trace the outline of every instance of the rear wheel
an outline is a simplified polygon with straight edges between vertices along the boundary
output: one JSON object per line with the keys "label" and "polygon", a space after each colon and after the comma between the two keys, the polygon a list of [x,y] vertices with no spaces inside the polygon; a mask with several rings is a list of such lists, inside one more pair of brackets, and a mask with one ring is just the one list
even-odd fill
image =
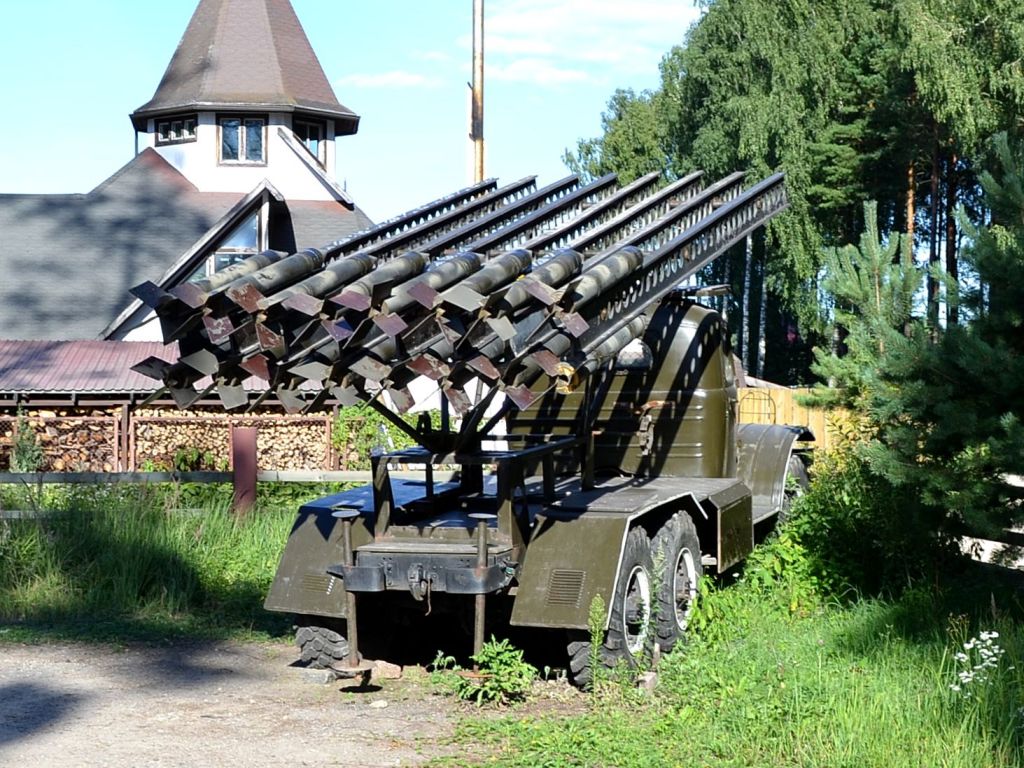
{"label": "rear wheel", "polygon": [[695,525],[687,512],[678,512],[663,525],[653,539],[652,548],[661,579],[657,596],[656,634],[658,643],[663,651],[671,651],[683,636],[696,605],[699,583],[702,572],[700,547]]}
{"label": "rear wheel", "polygon": [[[645,531],[638,527],[628,531],[621,564],[609,610],[608,627],[602,644],[597,650],[597,662],[610,670],[623,663],[632,669],[651,650],[653,639],[652,615],[654,602],[653,571],[650,541]],[[570,671],[573,682],[581,688],[592,685],[594,656],[589,638],[581,633],[573,633],[569,640]]]}
{"label": "rear wheel", "polygon": [[788,461],[786,471],[784,495],[782,506],[778,516],[777,523],[783,523],[788,517],[790,509],[795,499],[803,495],[810,486],[810,480],[807,466],[802,458],[798,454],[792,453]]}
{"label": "rear wheel", "polygon": [[339,630],[343,629],[343,622],[336,621],[323,617],[302,617],[296,632],[296,642],[299,647],[301,660],[314,668],[327,669],[345,661],[349,649],[347,639]]}

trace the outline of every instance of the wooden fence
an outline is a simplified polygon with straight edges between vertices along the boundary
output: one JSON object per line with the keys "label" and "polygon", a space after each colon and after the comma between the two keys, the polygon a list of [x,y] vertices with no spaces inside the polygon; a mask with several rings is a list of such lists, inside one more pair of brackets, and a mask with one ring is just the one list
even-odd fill
{"label": "wooden fence", "polygon": [[835,423],[830,413],[823,410],[804,407],[796,401],[799,396],[809,394],[811,390],[807,388],[741,388],[738,393],[739,419],[740,423],[784,424],[807,427],[815,436],[814,446],[819,449],[826,450],[834,444],[836,436]]}

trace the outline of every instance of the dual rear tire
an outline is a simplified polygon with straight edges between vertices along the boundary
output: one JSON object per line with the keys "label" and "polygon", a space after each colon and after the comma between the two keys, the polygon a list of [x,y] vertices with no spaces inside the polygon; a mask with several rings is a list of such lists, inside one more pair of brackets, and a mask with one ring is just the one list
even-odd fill
{"label": "dual rear tire", "polygon": [[580,688],[592,685],[594,662],[608,669],[624,666],[633,669],[650,659],[656,641],[663,652],[671,651],[683,636],[694,608],[702,569],[699,542],[693,521],[686,512],[678,512],[662,525],[651,539],[642,527],[634,527],[628,532],[611,604],[608,609],[608,627],[601,645],[595,649],[586,635],[573,632],[568,643],[570,676]]}

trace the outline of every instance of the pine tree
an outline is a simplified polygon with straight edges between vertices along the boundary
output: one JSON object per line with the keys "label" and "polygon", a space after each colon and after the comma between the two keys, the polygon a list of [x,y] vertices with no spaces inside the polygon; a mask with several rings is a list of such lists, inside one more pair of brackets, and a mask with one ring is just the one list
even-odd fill
{"label": "pine tree", "polygon": [[915,265],[906,235],[893,235],[886,239],[881,238],[878,227],[876,202],[864,203],[865,230],[858,246],[849,245],[827,250],[822,288],[832,307],[832,329],[843,333],[843,354],[817,349],[812,369],[826,384],[817,386],[813,400],[815,406],[841,405],[857,410],[865,409],[884,381],[886,364],[890,357],[905,354],[914,341],[913,326],[913,303],[924,275]]}
{"label": "pine tree", "polygon": [[886,349],[875,369],[880,373],[862,401],[879,431],[864,453],[874,471],[920,500],[937,529],[951,531],[964,524],[983,531],[1008,525],[1023,513],[1005,482],[1008,475],[1024,475],[1024,241],[1024,196],[1021,155],[1002,134],[995,140],[995,153],[999,160],[998,177],[983,173],[982,182],[994,224],[976,229],[966,220],[962,221],[971,243],[964,256],[980,278],[980,288],[965,295],[965,307],[974,318],[969,325],[948,327],[935,344],[924,333],[916,333],[900,348]]}

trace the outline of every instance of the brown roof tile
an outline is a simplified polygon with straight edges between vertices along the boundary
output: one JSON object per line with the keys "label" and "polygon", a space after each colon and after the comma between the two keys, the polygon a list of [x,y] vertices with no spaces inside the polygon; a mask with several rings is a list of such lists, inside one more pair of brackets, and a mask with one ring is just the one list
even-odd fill
{"label": "brown roof tile", "polygon": [[253,108],[289,111],[308,110],[339,119],[338,133],[355,133],[359,117],[339,103],[289,1],[285,0],[201,0],[152,99],[134,112],[131,118],[137,129],[144,130],[147,117],[178,110],[203,108]]}
{"label": "brown roof tile", "polygon": [[[94,340],[45,341],[0,339],[0,395],[116,395],[153,393],[162,387],[161,382],[131,370],[133,366],[152,356],[169,361],[178,359],[177,343]],[[249,377],[242,384],[249,393],[265,391],[267,384],[261,378]],[[196,387],[200,392],[212,382],[209,376],[197,381]],[[300,389],[314,393],[318,388],[314,382],[304,382]]]}

